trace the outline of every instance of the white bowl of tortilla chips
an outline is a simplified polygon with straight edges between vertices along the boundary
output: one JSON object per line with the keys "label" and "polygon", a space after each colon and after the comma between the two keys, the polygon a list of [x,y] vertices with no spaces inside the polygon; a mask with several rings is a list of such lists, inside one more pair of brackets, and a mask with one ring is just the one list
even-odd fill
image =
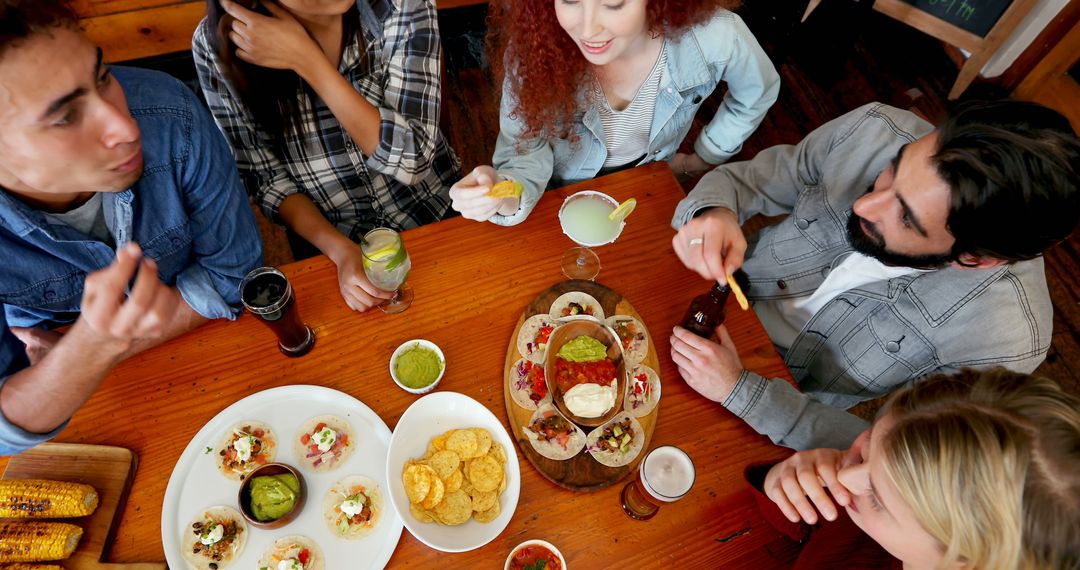
{"label": "white bowl of tortilla chips", "polygon": [[[478,548],[492,541],[506,528],[517,506],[520,490],[520,471],[513,442],[498,418],[482,404],[467,396],[452,392],[437,392],[425,396],[413,403],[402,415],[395,428],[388,450],[386,473],[390,503],[401,518],[407,530],[420,541],[434,549],[446,552],[464,552]],[[408,466],[425,457],[434,438],[445,435],[450,430],[464,430],[477,427],[490,433],[491,448],[498,444],[505,456],[502,465],[502,475],[505,488],[497,494],[495,513],[490,522],[479,522],[475,512],[463,523],[450,526],[434,522],[423,522],[414,514],[412,502],[403,482],[403,474]],[[445,437],[440,440],[440,445],[450,438]]]}

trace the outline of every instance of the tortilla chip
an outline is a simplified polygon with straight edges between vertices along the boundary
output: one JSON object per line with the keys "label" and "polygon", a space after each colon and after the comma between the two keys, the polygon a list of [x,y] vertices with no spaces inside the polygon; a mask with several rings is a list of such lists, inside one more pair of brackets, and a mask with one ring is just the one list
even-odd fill
{"label": "tortilla chip", "polygon": [[457,525],[465,523],[472,515],[472,501],[471,497],[460,490],[446,495],[441,503],[434,509],[435,515],[443,524],[450,525]]}
{"label": "tortilla chip", "polygon": [[480,523],[488,523],[494,521],[500,515],[501,511],[500,503],[496,500],[492,507],[486,511],[474,513],[473,518]]}
{"label": "tortilla chip", "polygon": [[456,469],[444,482],[446,488],[446,492],[453,492],[461,489],[464,479],[463,473],[460,469]]}
{"label": "tortilla chip", "polygon": [[410,462],[406,467],[403,473],[403,484],[407,495],[411,503],[420,503],[426,498],[430,491],[432,486],[432,476],[435,472],[429,467],[416,463]]}
{"label": "tortilla chip", "polygon": [[476,457],[479,445],[475,432],[467,430],[457,430],[447,438],[447,449],[456,452],[463,459],[470,459]]}
{"label": "tortilla chip", "polygon": [[493,185],[486,195],[495,199],[499,199],[515,197],[519,197],[523,194],[524,188],[521,183],[513,180],[504,180]]}
{"label": "tortilla chip", "polygon": [[430,491],[421,504],[422,507],[426,509],[433,509],[444,500],[445,492],[445,486],[442,480],[436,477],[431,480],[432,485]]}
{"label": "tortilla chip", "polygon": [[503,470],[501,465],[494,459],[489,456],[484,456],[472,460],[467,464],[466,471],[468,477],[475,488],[481,491],[493,491],[497,489],[503,477]]}

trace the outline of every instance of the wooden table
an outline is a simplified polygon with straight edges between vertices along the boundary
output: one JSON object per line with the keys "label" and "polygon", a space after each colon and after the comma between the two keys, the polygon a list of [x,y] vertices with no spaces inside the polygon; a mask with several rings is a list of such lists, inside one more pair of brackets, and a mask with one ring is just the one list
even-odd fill
{"label": "wooden table", "polygon": [[[619,508],[621,483],[589,495],[564,490],[542,478],[518,452],[522,475],[520,502],[509,526],[494,542],[472,552],[449,555],[430,549],[405,531],[388,567],[430,567],[448,559],[459,568],[497,568],[514,545],[528,538],[544,538],[561,548],[571,567],[771,568],[791,559],[792,546],[765,523],[755,509],[742,477],[743,467],[754,462],[777,461],[789,453],[752,432],[741,420],[687,388],[670,359],[668,337],[692,298],[710,287],[682,266],[671,249],[670,217],[683,194],[666,164],[658,163],[547,193],[525,223],[509,228],[457,218],[404,233],[414,266],[409,279],[416,293],[412,307],[400,315],[350,312],[339,296],[334,266],[323,256],[284,266],[294,286],[302,316],[318,333],[317,345],[309,355],[293,360],[278,353],[271,332],[249,314],[234,322],[216,322],[122,363],[74,418],[57,441],[119,445],[133,449],[141,460],[111,553],[114,562],[163,560],[160,526],[162,500],[171,471],[185,446],[206,421],[236,400],[267,388],[300,383],[318,384],[344,391],[366,403],[392,428],[415,397],[394,386],[386,367],[392,350],[406,339],[424,337],[441,345],[449,366],[439,389],[464,393],[483,403],[506,423],[502,390],[503,358],[518,316],[536,294],[562,279],[558,258],[572,243],[560,231],[556,213],[565,195],[592,187],[621,200],[634,196],[639,203],[617,243],[596,249],[603,266],[598,280],[629,298],[640,312],[658,347],[663,393],[653,445],[678,444],[693,458],[699,476],[688,498],[663,508],[649,523],[630,520]],[[747,367],[767,375],[791,378],[753,313],[739,311],[732,296],[727,322]]]}

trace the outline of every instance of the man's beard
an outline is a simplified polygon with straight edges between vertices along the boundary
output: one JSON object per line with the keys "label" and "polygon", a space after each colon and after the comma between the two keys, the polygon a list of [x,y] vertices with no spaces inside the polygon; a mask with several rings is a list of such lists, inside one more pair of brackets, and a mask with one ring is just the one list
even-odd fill
{"label": "man's beard", "polygon": [[892,252],[886,249],[883,238],[870,222],[866,222],[871,231],[870,235],[862,229],[861,223],[862,219],[852,211],[847,223],[847,230],[849,241],[855,251],[876,259],[884,264],[892,266],[908,267],[925,270],[939,269],[950,264],[955,258],[951,251],[941,254],[907,255]]}

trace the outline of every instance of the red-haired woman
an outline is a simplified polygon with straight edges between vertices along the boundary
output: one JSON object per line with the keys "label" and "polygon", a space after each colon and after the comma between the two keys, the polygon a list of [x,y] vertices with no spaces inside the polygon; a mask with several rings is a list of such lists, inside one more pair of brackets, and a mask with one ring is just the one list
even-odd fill
{"label": "red-haired woman", "polygon": [[[740,18],[727,10],[738,0],[505,0],[500,10],[493,2],[490,26],[493,64],[503,78],[500,129],[492,166],[479,166],[451,188],[452,207],[467,218],[509,226],[524,221],[547,187],[588,179],[620,168],[667,159],[676,173],[692,176],[734,156],[776,99],[780,80],[769,59]],[[718,111],[695,142],[693,154],[676,154],[700,104],[723,80],[729,89]],[[502,179],[516,180],[525,187],[521,198],[494,199],[485,195],[492,185]]]}

